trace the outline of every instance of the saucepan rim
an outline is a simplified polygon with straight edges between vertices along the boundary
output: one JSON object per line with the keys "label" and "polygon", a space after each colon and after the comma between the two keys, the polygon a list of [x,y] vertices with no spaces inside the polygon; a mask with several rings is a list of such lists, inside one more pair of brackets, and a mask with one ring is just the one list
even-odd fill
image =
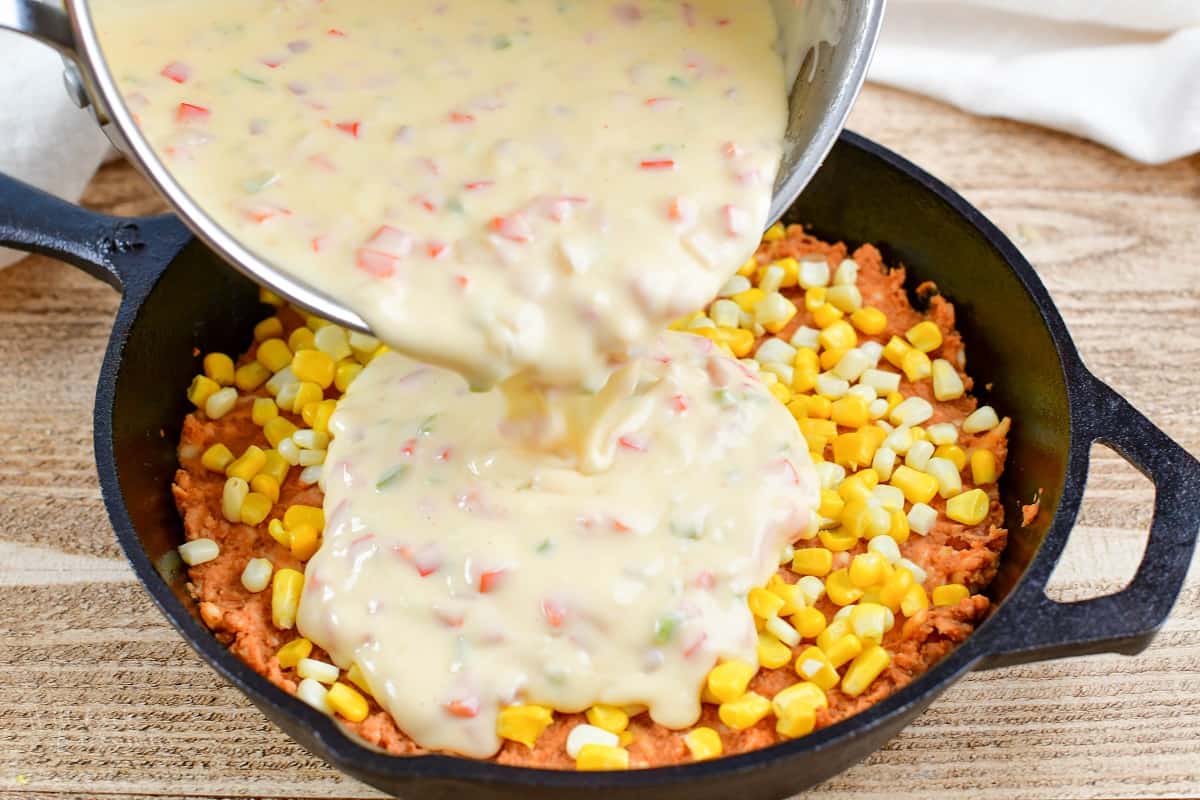
{"label": "saucepan rim", "polygon": [[[926,703],[988,655],[988,632],[1004,621],[999,612],[1024,590],[1040,591],[1070,532],[1080,502],[1083,467],[1074,438],[1076,408],[1071,408],[1071,432],[1062,447],[1069,453],[1064,469],[1064,489],[1043,541],[1009,594],[967,640],[907,686],[861,712],[810,735],[741,754],[724,756],[708,761],[617,772],[579,772],[502,765],[492,762],[441,754],[394,757],[357,740],[334,720],[282,691],[235,656],[192,616],[158,571],[140,541],[126,507],[115,462],[112,415],[123,346],[148,295],[124,300],[103,365],[95,406],[95,446],[103,496],[118,539],[140,581],[164,615],[210,666],[261,708],[286,717],[311,732],[316,752],[334,765],[369,782],[441,779],[495,786],[612,789],[654,788],[713,776],[728,776],[807,752],[828,750],[852,736],[863,734],[913,706]],[[1064,383],[1068,380],[1069,366],[1081,362],[1055,305],[1032,268],[997,228],[953,190],[895,153],[859,135],[844,130],[838,144],[859,150],[881,161],[883,168],[901,171],[966,220],[993,246],[1034,302],[1053,341]]]}

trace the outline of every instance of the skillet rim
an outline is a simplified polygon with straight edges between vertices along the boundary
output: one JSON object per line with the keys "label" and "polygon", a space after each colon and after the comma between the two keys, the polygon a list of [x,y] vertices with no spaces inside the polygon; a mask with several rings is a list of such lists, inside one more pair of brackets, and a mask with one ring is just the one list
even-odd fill
{"label": "skillet rim", "polygon": [[[707,778],[729,777],[804,753],[823,752],[881,727],[911,708],[928,703],[992,653],[985,644],[1012,619],[1006,611],[1028,595],[1041,592],[1064,547],[1080,505],[1086,473],[1086,443],[1081,456],[1076,424],[1077,398],[1068,390],[1068,442],[1062,494],[1043,540],[1008,595],[965,642],[908,685],[860,713],[801,738],[744,753],[698,762],[625,771],[581,772],[510,766],[451,755],[393,756],[356,741],[340,724],[271,684],[222,645],[180,602],[142,547],[121,492],[113,439],[112,415],[124,345],[157,279],[173,262],[167,262],[153,278],[126,288],[101,369],[94,411],[94,443],[103,498],[117,538],[138,579],[161,612],[207,664],[260,708],[288,718],[312,735],[307,742],[284,732],[342,771],[379,787],[430,779],[508,788],[544,788],[600,790],[629,790],[659,788]],[[1070,388],[1071,376],[1084,368],[1060,314],[1032,266],[995,225],[949,186],[887,148],[851,131],[843,131],[836,144],[861,151],[911,180],[968,223],[995,249],[1034,303],[1053,342],[1064,386]]]}

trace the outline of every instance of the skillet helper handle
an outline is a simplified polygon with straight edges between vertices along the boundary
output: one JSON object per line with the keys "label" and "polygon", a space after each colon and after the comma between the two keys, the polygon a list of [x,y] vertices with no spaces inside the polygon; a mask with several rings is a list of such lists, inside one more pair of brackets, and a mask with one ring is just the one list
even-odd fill
{"label": "skillet helper handle", "polygon": [[1062,603],[1049,599],[1040,586],[1017,602],[1005,631],[991,645],[992,654],[982,666],[992,667],[1101,652],[1117,652],[1131,655],[1144,650],[1163,623],[1180,592],[1195,549],[1200,525],[1200,463],[1147,419],[1124,398],[1081,366],[1075,372],[1074,384],[1079,394],[1071,405],[1085,410],[1076,421],[1086,446],[1097,442],[1112,448],[1153,482],[1155,489],[1154,513],[1143,557],[1129,586],[1114,594],[1076,602]]}
{"label": "skillet helper handle", "polygon": [[90,211],[56,197],[4,174],[0,174],[0,245],[25,252],[42,254],[70,263],[119,290],[126,290],[135,285],[152,283],[190,237],[185,228],[172,216],[137,218],[121,218]]}

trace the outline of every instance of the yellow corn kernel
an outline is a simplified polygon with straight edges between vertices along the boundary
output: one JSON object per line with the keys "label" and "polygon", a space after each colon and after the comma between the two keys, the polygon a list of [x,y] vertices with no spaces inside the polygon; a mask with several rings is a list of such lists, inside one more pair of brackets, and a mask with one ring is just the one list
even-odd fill
{"label": "yellow corn kernel", "polygon": [[899,509],[893,509],[889,512],[890,516],[890,522],[887,534],[898,544],[902,544],[908,540],[911,532],[910,524],[904,512]]}
{"label": "yellow corn kernel", "polygon": [[956,606],[963,600],[970,596],[970,591],[965,585],[956,583],[950,583],[934,588],[931,599],[934,606]]}
{"label": "yellow corn kernel", "polygon": [[813,709],[828,707],[828,700],[825,690],[810,681],[802,681],[778,691],[772,699],[772,707],[777,716],[783,713],[787,707],[793,703],[799,702]]}
{"label": "yellow corn kernel", "polygon": [[290,537],[289,545],[292,555],[300,561],[306,561],[312,558],[320,547],[320,534],[311,524],[301,524],[287,527]]}
{"label": "yellow corn kernel", "polygon": [[251,414],[252,421],[257,425],[262,426],[279,415],[279,410],[274,400],[270,398],[256,398],[253,402]]}
{"label": "yellow corn kernel", "polygon": [[623,770],[628,769],[629,763],[629,753],[623,747],[597,744],[586,744],[580,749],[576,761],[576,769],[580,771],[600,771]]}
{"label": "yellow corn kernel", "polygon": [[814,728],[816,715],[813,707],[796,699],[783,709],[781,713],[777,712],[776,731],[785,738],[797,738],[810,734]]}
{"label": "yellow corn kernel", "polygon": [[848,503],[858,500],[863,501],[869,500],[872,494],[871,490],[878,484],[878,473],[873,469],[864,469],[847,477],[838,484],[837,489],[838,494]]}
{"label": "yellow corn kernel", "polygon": [[847,633],[836,640],[824,651],[831,664],[835,669],[857,657],[863,651],[863,645],[859,637],[852,633]]}
{"label": "yellow corn kernel", "polygon": [[835,552],[844,552],[853,549],[860,542],[860,537],[852,533],[848,532],[843,528],[828,530],[823,530],[819,532],[818,537],[823,546],[829,550]]}
{"label": "yellow corn kernel", "polygon": [[776,382],[767,386],[769,393],[782,403],[786,405],[792,399],[792,393],[791,389],[780,382]]}
{"label": "yellow corn kernel", "polygon": [[853,326],[866,335],[875,336],[883,333],[887,325],[887,316],[879,309],[872,307],[864,307],[854,312],[851,316],[850,321]]}
{"label": "yellow corn kernel", "polygon": [[772,634],[766,633],[758,633],[757,655],[760,666],[770,669],[782,667],[791,662],[791,649]]}
{"label": "yellow corn kernel", "polygon": [[331,399],[326,399],[316,403],[311,403],[302,409],[302,418],[316,433],[329,433],[329,422],[337,406],[337,400]]}
{"label": "yellow corn kernel", "polygon": [[966,466],[968,459],[967,455],[963,449],[956,445],[940,445],[934,451],[933,456],[947,459],[952,462],[959,471],[962,471]]}
{"label": "yellow corn kernel", "polygon": [[826,627],[827,623],[824,614],[818,609],[814,607],[807,607],[799,610],[788,619],[792,625],[800,634],[802,638],[813,639],[820,635]]}
{"label": "yellow corn kernel", "polygon": [[823,650],[816,646],[809,646],[797,657],[794,669],[799,676],[813,683],[823,690],[827,691],[837,685],[839,678],[838,674]]}
{"label": "yellow corn kernel", "polygon": [[281,487],[286,477],[290,466],[275,449],[264,450],[266,461],[259,474],[272,477]]}
{"label": "yellow corn kernel", "polygon": [[239,458],[229,464],[226,470],[227,477],[237,477],[249,482],[266,465],[266,455],[262,449],[254,445],[250,445]]}
{"label": "yellow corn kernel", "polygon": [[736,699],[746,692],[747,687],[756,672],[755,666],[743,661],[733,660],[716,665],[709,673],[706,683],[707,688],[718,703],[725,703]]}
{"label": "yellow corn kernel", "polygon": [[283,340],[278,338],[271,338],[259,343],[256,353],[256,360],[265,367],[272,372],[278,372],[290,364],[293,356],[291,351]]}
{"label": "yellow corn kernel", "polygon": [[783,598],[761,587],[753,587],[748,594],[748,604],[752,613],[761,618],[766,619],[777,615],[784,604]]}
{"label": "yellow corn kernel", "polygon": [[346,672],[346,678],[368,696],[373,695],[362,671],[357,663],[353,663]]}
{"label": "yellow corn kernel", "polygon": [[851,583],[860,588],[865,588],[882,582],[887,576],[889,565],[885,558],[876,552],[859,553],[852,559],[848,572],[848,576]]}
{"label": "yellow corn kernel", "polygon": [[818,366],[825,371],[832,370],[848,351],[848,349],[842,348],[836,348],[832,349],[826,349],[821,352],[818,358]]}
{"label": "yellow corn kernel", "polygon": [[347,360],[338,363],[335,370],[334,385],[339,392],[345,392],[353,381],[363,369],[362,365],[352,361]]}
{"label": "yellow corn kernel", "polygon": [[323,509],[319,507],[300,504],[296,504],[289,507],[285,512],[283,519],[284,525],[290,529],[302,524],[307,524],[319,531],[323,531],[325,526],[325,519]]}
{"label": "yellow corn kernel", "polygon": [[854,606],[849,616],[850,627],[861,641],[872,644],[880,644],[884,635],[894,624],[893,612],[885,606],[876,602],[870,602],[864,601]]}
{"label": "yellow corn kernel", "polygon": [[[860,430],[838,435],[834,440],[833,460],[838,464],[849,469],[866,466],[872,463],[874,454],[878,447],[872,436],[864,435],[864,431]],[[842,399],[863,400],[859,396]]]}
{"label": "yellow corn kernel", "polygon": [[749,313],[753,312],[758,303],[764,299],[766,294],[761,288],[752,288],[734,295],[730,298],[737,304],[742,311]]}
{"label": "yellow corn kernel", "polygon": [[808,393],[814,391],[819,373],[819,368],[805,366],[795,368],[794,367],[791,387],[794,392],[801,393]]}
{"label": "yellow corn kernel", "polygon": [[862,596],[863,592],[861,588],[852,583],[847,569],[843,568],[830,572],[826,579],[826,591],[830,600],[839,606],[845,606],[857,602]]}
{"label": "yellow corn kernel", "polygon": [[287,342],[289,347],[294,353],[306,350],[311,351],[316,350],[315,336],[312,330],[306,327],[295,329],[289,336]]}
{"label": "yellow corn kernel", "polygon": [[[267,497],[272,504],[277,503],[279,499],[280,489],[280,483],[276,478],[271,475],[260,472],[250,480],[250,488],[252,493],[257,493]],[[245,508],[243,505],[243,517],[245,514]]]}
{"label": "yellow corn kernel", "polygon": [[205,450],[201,457],[201,463],[207,469],[216,472],[225,473],[226,469],[234,460],[234,456],[227,446],[221,443],[216,443]]}
{"label": "yellow corn kernel", "polygon": [[804,305],[807,311],[812,312],[826,304],[826,287],[812,287],[807,289],[806,288]]}
{"label": "yellow corn kernel", "polygon": [[832,566],[833,554],[829,549],[819,547],[799,549],[795,551],[792,562],[792,570],[800,575],[811,575],[819,577],[823,577],[828,574]]}
{"label": "yellow corn kernel", "polygon": [[237,388],[244,392],[251,392],[256,390],[271,378],[271,371],[257,361],[253,361],[238,367],[235,372],[234,383]]}
{"label": "yellow corn kernel", "polygon": [[707,727],[698,727],[688,732],[684,737],[684,741],[694,761],[701,761],[713,758],[722,754],[723,750],[722,743],[719,735],[714,729]]}
{"label": "yellow corn kernel", "polygon": [[203,408],[208,399],[214,394],[222,388],[216,381],[204,375],[197,375],[193,379],[186,393],[187,399],[198,408]]}
{"label": "yellow corn kernel", "polygon": [[847,395],[833,402],[831,410],[831,419],[839,425],[854,428],[860,428],[867,424],[869,419],[868,401],[860,395]]}
{"label": "yellow corn kernel", "polygon": [[820,326],[824,329],[818,334],[818,340],[821,346],[827,350],[837,350],[846,351],[858,345],[857,335],[853,327],[849,323],[839,319],[826,326]]}
{"label": "yellow corn kernel", "polygon": [[835,489],[822,489],[820,497],[820,504],[817,511],[820,515],[829,519],[839,519],[844,511],[845,501]]}
{"label": "yellow corn kernel", "polygon": [[754,692],[746,692],[735,699],[721,703],[718,708],[718,716],[725,725],[735,730],[744,730],[752,726],[764,718],[771,711],[771,704],[768,699]]}
{"label": "yellow corn kernel", "polygon": [[977,488],[962,493],[948,500],[945,509],[946,516],[965,525],[975,525],[980,523],[987,517],[990,506],[990,500],[986,492]]}
{"label": "yellow corn kernel", "polygon": [[872,644],[860,653],[853,661],[847,669],[842,680],[841,688],[844,693],[852,697],[856,697],[863,693],[878,676],[887,668],[891,661],[891,656],[886,649],[877,644]]}
{"label": "yellow corn kernel", "polygon": [[251,491],[245,496],[240,511],[240,522],[249,525],[258,525],[267,517],[273,504],[270,498],[263,494],[256,491]]}
{"label": "yellow corn kernel", "polygon": [[978,485],[983,485],[993,483],[997,480],[998,474],[996,457],[992,451],[985,449],[977,449],[969,456],[973,482]]}
{"label": "yellow corn kernel", "polygon": [[281,441],[288,438],[298,430],[296,426],[284,417],[280,416],[268,421],[263,427],[263,431],[268,441],[273,447],[277,447]]}
{"label": "yellow corn kernel", "polygon": [[273,316],[264,319],[255,325],[254,330],[254,341],[261,342],[269,339],[282,337],[284,329],[281,320],[277,317]]}
{"label": "yellow corn kernel", "polygon": [[299,384],[291,411],[294,413],[300,413],[304,407],[311,403],[317,403],[322,401],[323,397],[323,393],[321,388],[317,383],[308,381],[302,381]]}
{"label": "yellow corn kernel", "polygon": [[914,584],[914,577],[908,569],[901,567],[893,570],[892,574],[886,578],[879,592],[879,602],[894,612],[900,609],[903,599]]}
{"label": "yellow corn kernel", "polygon": [[817,637],[816,646],[824,652],[830,648],[839,639],[851,632],[848,622],[844,614],[841,618],[836,618],[829,623],[824,631]]}
{"label": "yellow corn kernel", "polygon": [[597,704],[588,709],[586,716],[589,723],[596,727],[618,734],[625,730],[629,723],[629,716],[621,707],[602,704]]}
{"label": "yellow corn kernel", "polygon": [[324,389],[332,385],[335,377],[336,365],[331,356],[319,350],[312,349],[297,351],[293,357],[291,364],[293,372],[299,380],[313,383]]}
{"label": "yellow corn kernel", "polygon": [[900,367],[910,382],[916,382],[930,377],[932,372],[932,363],[926,354],[918,350],[911,349],[903,357]]}
{"label": "yellow corn kernel", "polygon": [[889,483],[902,491],[909,503],[928,503],[937,493],[939,487],[936,478],[902,464],[894,470]]}
{"label": "yellow corn kernel", "polygon": [[550,707],[534,704],[509,706],[500,710],[497,719],[497,733],[501,738],[519,742],[532,749],[540,736],[553,721],[553,711]]}
{"label": "yellow corn kernel", "polygon": [[835,325],[842,320],[844,313],[831,304],[827,302],[812,311],[813,319],[818,328],[825,329]]}
{"label": "yellow corn kernel", "polygon": [[740,266],[737,272],[738,275],[749,278],[754,275],[759,266],[757,258],[753,256]]}
{"label": "yellow corn kernel", "polygon": [[787,583],[772,575],[773,580],[768,585],[767,590],[782,600],[782,604],[777,612],[777,616],[789,616],[804,608],[806,604],[802,591],[798,585]]}
{"label": "yellow corn kernel", "polygon": [[286,548],[290,549],[291,545],[291,534],[285,527],[281,520],[277,519],[272,519],[268,524],[268,533],[275,541]]}
{"label": "yellow corn kernel", "polygon": [[808,398],[807,403],[807,410],[809,418],[820,419],[828,419],[831,415],[832,401],[828,398],[820,396],[813,396]]}
{"label": "yellow corn kernel", "polygon": [[884,348],[883,353],[883,357],[893,366],[897,368],[902,368],[903,361],[906,354],[914,350],[908,343],[896,336],[892,336]]}
{"label": "yellow corn kernel", "polygon": [[751,331],[739,328],[740,329],[734,329],[727,335],[725,343],[729,346],[734,356],[741,358],[749,356],[754,347],[755,337]]}
{"label": "yellow corn kernel", "polygon": [[348,721],[356,723],[365,720],[369,712],[369,705],[366,699],[355,689],[340,682],[335,682],[327,691],[326,700],[333,710]]}
{"label": "yellow corn kernel", "polygon": [[204,374],[210,379],[222,386],[228,386],[234,384],[235,368],[233,360],[226,354],[215,352],[206,355],[203,360]]}
{"label": "yellow corn kernel", "polygon": [[929,608],[930,602],[928,597],[923,587],[919,584],[913,584],[905,594],[900,604],[900,611],[907,617],[911,617],[920,612]]}
{"label": "yellow corn kernel", "polygon": [[820,358],[816,351],[807,347],[801,347],[797,349],[796,355],[793,360],[793,367],[797,369],[806,368],[818,369],[820,365]]}
{"label": "yellow corn kernel", "polygon": [[908,330],[905,335],[914,348],[923,353],[929,353],[941,346],[943,342],[943,338],[940,328],[933,322],[928,320],[917,324]]}
{"label": "yellow corn kernel", "polygon": [[265,304],[277,307],[282,307],[286,301],[280,296],[274,292],[264,287],[259,287],[259,302]]}
{"label": "yellow corn kernel", "polygon": [[301,637],[292,640],[284,645],[277,651],[276,658],[281,668],[288,669],[296,667],[300,660],[307,658],[311,655],[313,648],[312,642],[305,638]]}
{"label": "yellow corn kernel", "polygon": [[824,419],[815,418],[811,417],[796,421],[800,430],[806,441],[810,450],[817,452],[822,451],[828,442],[836,436],[836,424]]}
{"label": "yellow corn kernel", "polygon": [[[777,241],[786,237],[786,229],[782,222],[777,222],[765,231],[762,236],[762,240],[768,242]],[[793,261],[794,263],[794,259],[787,259]]]}
{"label": "yellow corn kernel", "polygon": [[299,571],[288,568],[276,570],[272,583],[272,623],[281,630],[290,630],[294,626],[299,602],[303,587],[304,575]]}

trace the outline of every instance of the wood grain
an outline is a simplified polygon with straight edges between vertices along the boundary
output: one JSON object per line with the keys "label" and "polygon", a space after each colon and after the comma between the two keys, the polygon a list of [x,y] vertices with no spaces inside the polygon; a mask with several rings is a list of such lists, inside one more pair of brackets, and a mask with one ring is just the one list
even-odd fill
{"label": "wood grain", "polygon": [[[0,390],[7,410],[0,417],[0,672],[0,794],[54,800],[71,797],[352,798],[380,796],[303,752],[201,663],[152,607],[120,557],[101,504],[91,451],[90,412],[98,368],[117,300],[111,289],[57,262],[32,257],[0,274]],[[1200,346],[1200,156],[1159,167],[1142,167],[1087,142],[1009,122],[978,119],[900,92],[868,88],[851,125],[926,167],[983,209],[1017,242],[1041,273],[1090,367],[1193,453],[1200,453],[1200,405],[1194,387]],[[814,791],[820,798],[971,797],[1200,797],[1200,570],[1194,569],[1174,614],[1151,648],[1138,657],[1096,656],[973,674],[954,687],[882,751]],[[1097,447],[1084,509],[1055,582],[1056,597],[1079,598],[1114,591],[1127,581],[1143,544],[1153,496],[1149,483],[1114,454]],[[160,210],[162,204],[128,166],[105,168],[88,189],[87,204],[115,213],[136,214]]]}

